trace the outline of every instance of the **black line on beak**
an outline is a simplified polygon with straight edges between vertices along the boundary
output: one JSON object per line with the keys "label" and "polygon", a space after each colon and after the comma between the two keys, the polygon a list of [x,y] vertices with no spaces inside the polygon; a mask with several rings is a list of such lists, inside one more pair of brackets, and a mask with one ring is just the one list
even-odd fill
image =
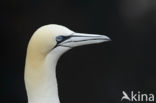
{"label": "black line on beak", "polygon": [[53,49],[59,46],[71,48],[73,47],[62,45],[59,44],[66,40],[72,37],[73,37],[73,32],[71,35],[67,36],[63,36],[63,40],[58,42],[57,40],[57,45],[56,43],[55,47],[51,48]]}

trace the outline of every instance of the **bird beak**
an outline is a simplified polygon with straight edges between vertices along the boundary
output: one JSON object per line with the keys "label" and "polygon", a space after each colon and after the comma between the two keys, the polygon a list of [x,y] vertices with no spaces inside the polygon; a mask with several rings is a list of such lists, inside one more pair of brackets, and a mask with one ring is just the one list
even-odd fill
{"label": "bird beak", "polygon": [[69,38],[63,42],[59,44],[61,46],[70,47],[72,47],[70,48],[79,46],[83,45],[94,44],[110,41],[111,40],[108,36],[95,34],[91,34],[79,33],[72,33],[74,34],[70,35],[70,38]]}

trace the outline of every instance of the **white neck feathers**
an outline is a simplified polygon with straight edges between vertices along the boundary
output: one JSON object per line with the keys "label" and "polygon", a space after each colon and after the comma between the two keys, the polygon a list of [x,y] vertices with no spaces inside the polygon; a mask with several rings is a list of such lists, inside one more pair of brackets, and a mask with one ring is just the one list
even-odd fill
{"label": "white neck feathers", "polygon": [[[31,55],[27,50],[27,55],[25,69],[25,81],[28,98],[28,103],[59,103],[58,90],[57,86],[56,73],[56,65],[59,58],[63,52],[60,50],[64,47],[56,49],[57,48],[52,51],[47,55],[42,57],[42,55]],[[37,57],[32,57],[35,56]],[[32,59],[35,58],[37,59]]]}

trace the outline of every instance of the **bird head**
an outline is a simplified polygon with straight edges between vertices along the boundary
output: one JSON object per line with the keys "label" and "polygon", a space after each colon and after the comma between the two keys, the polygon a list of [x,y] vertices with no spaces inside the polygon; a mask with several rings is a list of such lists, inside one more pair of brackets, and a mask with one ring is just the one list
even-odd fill
{"label": "bird head", "polygon": [[38,29],[33,35],[29,43],[28,50],[31,50],[31,54],[32,52],[32,51],[36,54],[40,54],[45,55],[51,52],[51,51],[55,51],[56,53],[60,52],[62,54],[68,50],[74,47],[80,46],[83,45],[91,44],[100,43],[108,41],[110,41],[110,38],[104,35],[93,34],[77,33],[63,26],[54,24],[50,24],[50,25],[43,26]]}

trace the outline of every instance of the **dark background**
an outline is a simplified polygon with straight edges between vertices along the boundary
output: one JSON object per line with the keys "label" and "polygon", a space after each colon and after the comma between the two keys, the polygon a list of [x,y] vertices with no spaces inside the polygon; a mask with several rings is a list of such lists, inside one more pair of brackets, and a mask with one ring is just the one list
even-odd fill
{"label": "dark background", "polygon": [[59,86],[59,92],[61,103],[120,103],[123,90],[130,94],[130,91],[145,93],[152,93],[156,95],[156,29],[156,0],[47,0],[6,0],[1,2],[2,6],[1,21],[2,27],[1,38],[4,49],[2,49],[3,53],[1,55],[3,75],[3,90],[2,94],[5,101],[4,103],[27,103],[27,98],[25,89],[23,75],[24,77],[24,68],[27,44],[34,31],[40,26],[48,24],[61,24],[77,32],[104,34],[110,37],[113,41],[97,45],[84,46],[75,48],[64,54],[60,59],[57,66],[57,75]]}

